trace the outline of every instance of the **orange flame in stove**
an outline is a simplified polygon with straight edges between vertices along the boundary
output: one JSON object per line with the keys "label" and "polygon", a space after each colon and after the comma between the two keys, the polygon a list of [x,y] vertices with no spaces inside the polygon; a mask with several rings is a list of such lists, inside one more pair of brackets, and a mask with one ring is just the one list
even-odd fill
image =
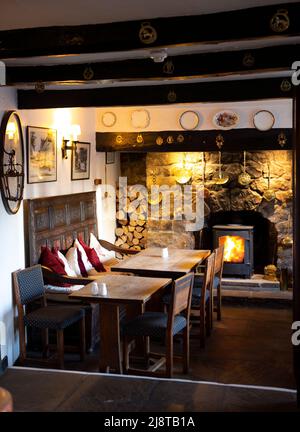
{"label": "orange flame in stove", "polygon": [[219,243],[220,245],[224,245],[224,261],[226,262],[237,263],[243,263],[244,261],[245,249],[245,239],[239,236],[224,236],[219,238]]}

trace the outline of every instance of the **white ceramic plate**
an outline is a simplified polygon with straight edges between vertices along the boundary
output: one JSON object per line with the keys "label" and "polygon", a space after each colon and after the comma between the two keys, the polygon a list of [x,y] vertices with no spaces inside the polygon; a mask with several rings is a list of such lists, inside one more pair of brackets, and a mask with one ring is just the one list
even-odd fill
{"label": "white ceramic plate", "polygon": [[136,110],[131,113],[131,123],[134,128],[138,128],[141,129],[141,128],[145,128],[149,125],[150,121],[150,116],[148,111],[146,110]]}
{"label": "white ceramic plate", "polygon": [[199,116],[197,112],[193,111],[186,111],[182,113],[180,117],[179,122],[182,128],[186,130],[191,130],[196,129],[199,124]]}
{"label": "white ceramic plate", "polygon": [[112,127],[116,122],[116,115],[112,112],[105,112],[102,116],[102,124],[107,127]]}
{"label": "white ceramic plate", "polygon": [[236,113],[232,111],[226,110],[218,112],[214,115],[213,120],[213,124],[219,129],[227,130],[230,129],[234,128],[238,125],[239,121],[239,115]]}
{"label": "white ceramic plate", "polygon": [[256,113],[253,117],[253,123],[256,129],[260,131],[266,131],[270,130],[274,126],[275,120],[275,118],[273,114],[269,111],[265,110],[261,110]]}

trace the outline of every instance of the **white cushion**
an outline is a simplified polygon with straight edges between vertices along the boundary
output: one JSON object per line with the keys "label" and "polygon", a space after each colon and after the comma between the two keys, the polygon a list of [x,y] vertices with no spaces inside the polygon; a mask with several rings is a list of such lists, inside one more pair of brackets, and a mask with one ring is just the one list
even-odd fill
{"label": "white cushion", "polygon": [[47,293],[71,293],[80,289],[84,287],[84,285],[73,285],[69,287],[61,287],[50,285],[45,285],[45,289]]}
{"label": "white cushion", "polygon": [[115,253],[114,251],[110,251],[106,249],[101,246],[98,240],[93,233],[90,233],[90,244],[89,246],[95,250],[98,256],[100,261],[102,264],[106,264],[107,262],[108,261],[115,257]]}
{"label": "white cushion", "polygon": [[76,276],[81,276],[80,267],[79,269],[78,259],[77,248],[73,247],[70,247],[66,254],[66,258],[70,268],[74,272]]}
{"label": "white cushion", "polygon": [[92,271],[93,267],[88,258],[86,253],[84,249],[81,245],[77,239],[74,242],[74,247],[76,247],[81,253],[81,257],[85,268],[87,272],[88,273],[91,269]]}
{"label": "white cushion", "polygon": [[71,268],[66,257],[59,251],[57,251],[59,259],[63,262],[65,270],[68,276],[72,277],[76,277],[77,275],[75,271]]}

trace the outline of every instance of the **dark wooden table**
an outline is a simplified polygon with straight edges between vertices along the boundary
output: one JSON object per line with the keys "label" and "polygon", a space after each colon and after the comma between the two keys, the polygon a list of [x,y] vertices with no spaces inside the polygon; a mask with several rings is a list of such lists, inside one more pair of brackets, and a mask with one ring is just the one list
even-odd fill
{"label": "dark wooden table", "polygon": [[171,249],[169,249],[169,256],[166,258],[161,257],[162,249],[158,248],[147,248],[134,256],[126,259],[122,261],[118,264],[111,267],[111,271],[124,271],[133,273],[141,276],[160,277],[165,277],[173,279],[173,280],[182,276],[192,271],[210,255],[210,250]]}
{"label": "dark wooden table", "polygon": [[104,273],[97,279],[97,283],[106,282],[108,292],[107,296],[93,295],[91,289],[92,285],[90,284],[79,290],[70,294],[70,298],[75,298],[99,304],[100,312],[100,355],[99,372],[109,372],[110,368],[122,374],[122,362],[120,336],[119,309],[121,305],[126,305],[126,315],[129,319],[139,314],[143,313],[145,304],[154,294],[171,283],[171,279],[165,278],[158,278],[142,277]]}

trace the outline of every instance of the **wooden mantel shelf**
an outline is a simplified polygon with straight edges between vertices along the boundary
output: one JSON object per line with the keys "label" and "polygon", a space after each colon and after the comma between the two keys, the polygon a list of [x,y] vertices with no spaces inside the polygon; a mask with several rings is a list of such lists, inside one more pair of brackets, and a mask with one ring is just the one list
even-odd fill
{"label": "wooden mantel shelf", "polygon": [[[115,151],[126,152],[168,152],[193,151],[197,152],[202,151],[219,151],[215,141],[220,134],[224,140],[222,151],[261,150],[279,150],[292,148],[292,129],[273,129],[269,131],[262,132],[252,128],[244,128],[225,131],[221,130],[185,131],[140,132],[132,133],[125,132],[111,133],[96,132],[96,148],[98,152],[111,152]],[[286,143],[283,147],[279,144],[278,139],[281,132],[286,136]]]}

